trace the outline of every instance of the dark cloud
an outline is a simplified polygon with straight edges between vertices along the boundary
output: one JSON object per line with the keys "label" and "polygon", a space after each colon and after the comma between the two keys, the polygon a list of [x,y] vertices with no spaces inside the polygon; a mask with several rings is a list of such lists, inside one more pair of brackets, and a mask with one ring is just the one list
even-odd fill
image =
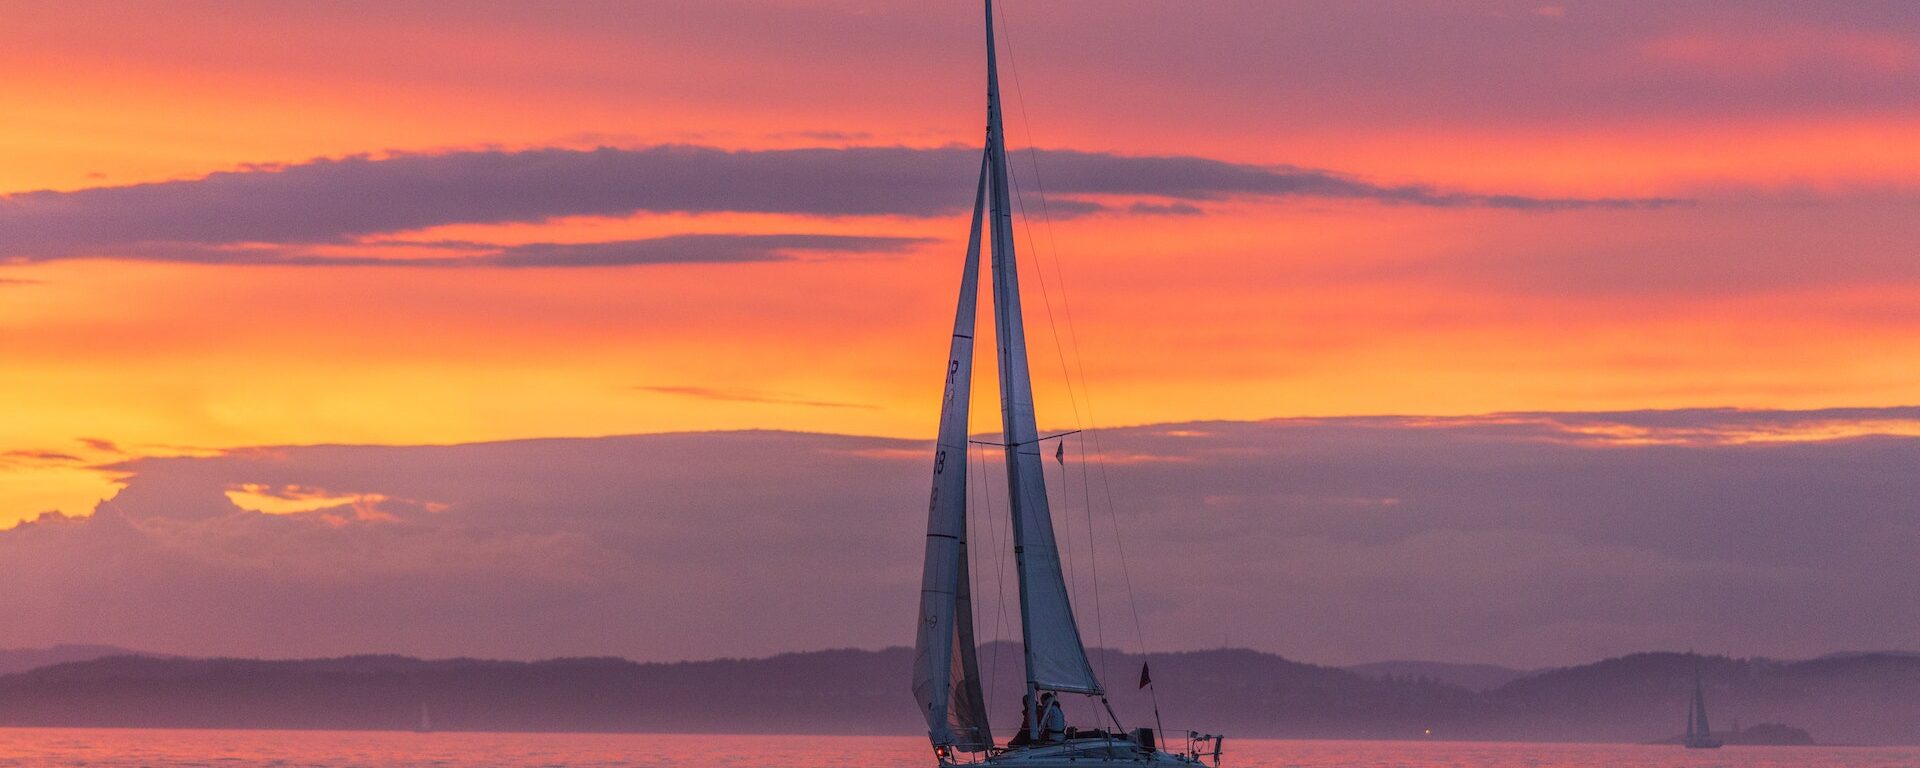
{"label": "dark cloud", "polygon": [[675,263],[729,263],[786,260],[795,252],[896,253],[930,240],[920,238],[789,234],[765,235],[697,234],[668,236],[645,240],[575,244],[526,244],[505,248],[497,254],[480,257],[485,265],[509,267],[606,266]]}
{"label": "dark cloud", "polygon": [[803,253],[897,254],[930,240],[924,238],[806,234],[716,234],[672,235],[646,239],[577,243],[538,243],[504,246],[467,242],[383,242],[378,245],[403,248],[416,247],[463,252],[459,256],[383,257],[323,254],[308,246],[195,246],[163,243],[144,250],[145,257],[184,263],[246,265],[319,266],[379,266],[417,268],[480,267],[520,268],[603,267],[678,264],[709,264],[787,261]]}
{"label": "dark cloud", "polygon": [[1144,215],[1199,216],[1205,212],[1200,207],[1187,203],[1172,203],[1160,204],[1139,202],[1129,206],[1128,211],[1133,214]]}
{"label": "dark cloud", "polygon": [[1066,150],[1040,151],[1037,163],[1044,173],[1047,191],[1072,194],[1141,195],[1200,201],[1243,196],[1305,197],[1370,200],[1383,203],[1444,207],[1484,207],[1523,210],[1559,210],[1583,208],[1632,208],[1673,206],[1684,201],[1662,198],[1542,198],[1513,195],[1494,195],[1445,190],[1423,185],[1383,185],[1320,170],[1287,166],[1268,167],[1230,163],[1206,158],[1175,156],[1129,157]]}
{"label": "dark cloud", "polygon": [[112,441],[101,438],[97,438],[83,437],[76,440],[91,450],[109,453],[122,453],[120,447]]}
{"label": "dark cloud", "polygon": [[[1092,637],[1131,645],[1131,622],[1095,619],[1128,615],[1112,535],[1122,529],[1147,638],[1159,649],[1246,645],[1328,663],[1423,657],[1541,666],[1648,648],[1706,648],[1738,654],[1807,656],[1851,648],[1910,648],[1920,628],[1911,542],[1920,537],[1920,472],[1917,408],[1785,412],[1719,410],[1318,419],[1141,426],[1099,433],[1115,506],[1110,520],[1100,471],[1086,494],[1073,471],[1056,519]],[[920,441],[770,432],[738,432],[405,447],[321,446],[251,449],[213,457],[142,459],[116,466],[128,484],[89,519],[51,516],[0,533],[2,646],[105,641],[169,652],[292,655],[379,651],[521,657],[598,653],[663,658],[757,655],[798,648],[908,643],[924,522],[928,446]],[[1006,539],[1001,477],[982,474],[974,539],[983,635],[1014,633],[998,601]],[[238,488],[266,498],[315,499],[337,506],[295,514],[248,513],[228,499]],[[1086,498],[1094,499],[1103,613],[1092,608]],[[1067,445],[1069,464],[1097,448],[1078,436]]]}
{"label": "dark cloud", "polygon": [[[194,179],[62,192],[42,191],[0,196],[0,260],[27,261],[89,256],[225,263],[290,244],[327,244],[457,223],[537,222],[563,216],[619,216],[641,211],[669,213],[750,212],[832,216],[861,215],[933,216],[954,213],[969,204],[979,153],[971,148],[913,149],[894,147],[737,151],[691,146],[663,146],[639,149],[484,151],[323,159],[294,164],[250,167]],[[1133,157],[1074,151],[1040,152],[1048,190],[1064,196],[1048,205],[1054,215],[1081,215],[1102,209],[1100,203],[1075,196],[1150,196],[1195,201],[1244,196],[1315,196],[1434,206],[1485,206],[1526,210],[1660,205],[1670,201],[1548,199],[1442,191],[1419,186],[1381,186],[1323,171],[1241,165],[1194,157]]]}
{"label": "dark cloud", "polygon": [[83,462],[81,458],[64,452],[40,450],[11,450],[0,453],[0,461],[10,460],[15,462],[41,464],[71,464]]}

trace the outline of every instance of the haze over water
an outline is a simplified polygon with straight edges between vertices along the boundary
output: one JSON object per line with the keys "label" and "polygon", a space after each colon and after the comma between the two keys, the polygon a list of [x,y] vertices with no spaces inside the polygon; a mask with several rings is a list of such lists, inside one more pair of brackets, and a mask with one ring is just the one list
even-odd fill
{"label": "haze over water", "polygon": [[[523,768],[612,766],[754,768],[765,765],[786,768],[924,768],[932,763],[923,739],[915,736],[802,736],[659,734],[546,734],[94,729],[0,729],[0,767],[85,766],[167,768],[218,766],[229,768],[326,766],[330,768],[472,767]],[[1920,764],[1920,748],[1838,747],[1771,748],[1731,747],[1709,753],[1690,752],[1671,746],[1443,742],[1230,740],[1226,766],[1237,768],[1833,768],[1906,768]]]}

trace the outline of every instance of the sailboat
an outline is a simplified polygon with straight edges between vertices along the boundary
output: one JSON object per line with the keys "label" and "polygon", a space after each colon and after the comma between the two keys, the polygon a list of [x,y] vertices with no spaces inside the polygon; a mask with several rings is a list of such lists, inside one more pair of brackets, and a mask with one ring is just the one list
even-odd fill
{"label": "sailboat", "polygon": [[1723,741],[1713,736],[1708,721],[1704,698],[1703,685],[1697,660],[1694,669],[1694,693],[1689,713],[1687,730],[1684,742],[1685,747],[1689,749],[1715,749],[1723,746]]}
{"label": "sailboat", "polygon": [[[1026,768],[1079,765],[1089,760],[1136,766],[1194,766],[1209,758],[1218,765],[1221,737],[1188,732],[1183,752],[1162,750],[1155,728],[1122,729],[1114,716],[1086,653],[1063,574],[1043,477],[1043,461],[1025,339],[1012,226],[1013,214],[995,47],[992,1],[985,0],[987,64],[987,128],[951,341],[935,452],[912,688],[940,765],[1015,766]],[[974,633],[967,537],[969,414],[980,256],[984,246],[989,249],[1004,453],[1020,611],[1027,698],[1024,730],[1005,745],[996,743],[988,721]],[[1043,727],[1039,702],[1043,693],[1098,697],[1113,727],[1055,732]]]}

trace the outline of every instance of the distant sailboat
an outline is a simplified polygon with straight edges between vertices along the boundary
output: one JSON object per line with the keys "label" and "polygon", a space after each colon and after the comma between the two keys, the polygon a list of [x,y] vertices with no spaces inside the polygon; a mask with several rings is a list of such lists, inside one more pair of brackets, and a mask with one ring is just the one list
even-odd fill
{"label": "distant sailboat", "polygon": [[1694,668],[1694,693],[1689,713],[1687,730],[1684,742],[1685,747],[1689,749],[1715,749],[1723,746],[1722,740],[1713,736],[1709,724],[1704,699],[1703,685],[1698,660]]}
{"label": "distant sailboat", "polygon": [[[986,0],[987,132],[950,347],[934,463],[913,685],[939,764],[1046,768],[1096,762],[1126,766],[1194,766],[1205,756],[1218,764],[1221,737],[1188,733],[1182,754],[1161,750],[1154,729],[1139,728],[1127,733],[1119,726],[1056,734],[1042,728],[1041,692],[1098,696],[1109,717],[1113,716],[1083,646],[1063,574],[1043,477],[1043,463],[1025,342],[1012,227],[1013,212],[995,52],[992,2]],[[1026,731],[1004,746],[997,745],[989,728],[977,659],[966,535],[968,428],[978,281],[984,233],[989,244],[1003,432],[1028,696]]]}
{"label": "distant sailboat", "polygon": [[420,707],[420,720],[415,732],[421,733],[429,733],[433,732],[433,728],[428,705],[423,702]]}

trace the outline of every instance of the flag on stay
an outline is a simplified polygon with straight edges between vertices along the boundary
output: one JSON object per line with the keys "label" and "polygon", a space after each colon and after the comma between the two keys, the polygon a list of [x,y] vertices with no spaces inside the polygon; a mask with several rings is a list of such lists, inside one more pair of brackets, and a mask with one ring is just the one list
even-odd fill
{"label": "flag on stay", "polygon": [[1143,662],[1138,688],[1146,688],[1151,684],[1151,680],[1147,663]]}
{"label": "flag on stay", "polygon": [[1057,446],[1054,458],[1062,466],[1064,466],[1064,442],[1060,442]]}

